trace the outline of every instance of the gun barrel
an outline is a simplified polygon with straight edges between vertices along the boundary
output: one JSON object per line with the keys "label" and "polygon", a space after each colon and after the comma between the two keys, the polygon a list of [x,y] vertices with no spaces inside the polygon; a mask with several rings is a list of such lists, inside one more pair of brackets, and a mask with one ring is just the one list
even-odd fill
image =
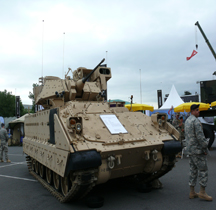
{"label": "gun barrel", "polygon": [[105,58],[103,58],[101,62],[89,73],[86,77],[82,79],[83,84],[89,79],[94,72],[105,60]]}

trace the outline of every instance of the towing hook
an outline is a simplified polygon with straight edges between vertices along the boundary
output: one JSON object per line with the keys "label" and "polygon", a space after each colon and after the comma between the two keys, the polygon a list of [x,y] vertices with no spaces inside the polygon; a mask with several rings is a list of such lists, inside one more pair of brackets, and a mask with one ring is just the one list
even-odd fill
{"label": "towing hook", "polygon": [[108,165],[109,169],[113,169],[115,165],[115,161],[114,163],[115,159],[115,157],[111,156],[107,159],[108,161]]}

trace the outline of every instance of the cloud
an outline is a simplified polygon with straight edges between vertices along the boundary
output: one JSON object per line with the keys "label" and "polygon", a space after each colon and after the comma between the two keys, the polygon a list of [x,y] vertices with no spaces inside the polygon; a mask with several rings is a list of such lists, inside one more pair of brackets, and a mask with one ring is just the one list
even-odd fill
{"label": "cloud", "polygon": [[157,90],[162,88],[163,96],[170,91],[173,83],[181,96],[187,90],[193,93],[200,91],[196,81],[215,79],[211,76],[215,69],[215,60],[198,29],[197,33],[199,47],[198,52],[190,61],[186,61],[186,57],[191,55],[192,51],[195,47],[195,23],[198,19],[214,49],[216,45],[215,34],[215,26],[216,15],[215,10],[216,2],[212,0],[202,1],[174,1],[170,0],[149,2],[140,0],[130,1],[99,1],[95,0],[89,1],[82,0],[78,1],[39,1],[35,2],[29,1],[9,1],[2,4],[1,20],[0,61],[1,71],[0,88],[1,92],[5,89],[13,91],[16,89],[16,94],[20,94],[23,103],[31,103],[27,93],[32,90],[32,83],[38,83],[38,79],[41,75],[46,76],[50,75],[62,77],[69,66],[74,70],[78,67],[82,66],[93,69],[103,57],[107,58],[106,62],[112,71],[112,77],[108,82],[108,98],[113,99],[117,98],[128,100],[130,96],[134,94],[134,102],[140,102],[140,68],[141,71],[142,102],[148,104],[157,106]]}

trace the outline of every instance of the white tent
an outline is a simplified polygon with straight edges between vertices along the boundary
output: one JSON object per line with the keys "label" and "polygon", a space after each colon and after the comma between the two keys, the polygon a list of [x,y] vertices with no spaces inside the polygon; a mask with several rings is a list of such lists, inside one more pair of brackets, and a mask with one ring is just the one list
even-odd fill
{"label": "white tent", "polygon": [[160,107],[160,109],[170,109],[172,107],[174,108],[179,105],[185,102],[180,98],[180,97],[176,90],[175,86],[173,85],[171,89],[170,93],[167,99],[163,105],[163,106]]}

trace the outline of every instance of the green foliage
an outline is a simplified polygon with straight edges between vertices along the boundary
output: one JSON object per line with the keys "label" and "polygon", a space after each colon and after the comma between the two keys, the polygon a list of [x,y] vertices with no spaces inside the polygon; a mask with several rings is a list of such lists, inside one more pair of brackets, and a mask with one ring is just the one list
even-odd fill
{"label": "green foliage", "polygon": [[[10,95],[12,94],[6,90],[2,91],[0,91],[0,116],[5,117],[11,117],[15,116],[15,97],[14,95]],[[21,101],[21,98],[20,101],[20,114],[21,116],[28,112],[29,111],[25,112],[27,111],[25,110],[23,105]]]}
{"label": "green foliage", "polygon": [[[29,91],[29,95],[28,96],[31,100],[32,98],[32,108],[30,112],[33,113],[35,113],[35,103],[34,94],[33,93]],[[32,87],[33,85],[33,90],[34,88],[34,87],[39,86],[39,84],[35,83],[33,83]]]}

